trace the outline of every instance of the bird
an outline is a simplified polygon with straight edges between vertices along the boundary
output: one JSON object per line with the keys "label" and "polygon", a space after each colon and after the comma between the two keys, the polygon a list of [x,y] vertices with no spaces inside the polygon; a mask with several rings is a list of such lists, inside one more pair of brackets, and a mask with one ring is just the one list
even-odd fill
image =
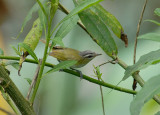
{"label": "bird", "polygon": [[[102,55],[103,54],[99,54],[89,50],[83,51],[79,51],[75,49],[65,47],[59,46],[54,46],[49,54],[51,56],[55,58],[60,62],[62,61],[66,61],[73,60],[78,62],[74,65],[70,67],[71,69],[76,71],[80,73],[80,77],[82,80],[83,76],[82,73],[78,70],[74,68],[80,68],[86,65],[93,59],[97,56]],[[44,43],[45,43],[45,40],[40,40]],[[51,44],[48,45],[51,46]]]}

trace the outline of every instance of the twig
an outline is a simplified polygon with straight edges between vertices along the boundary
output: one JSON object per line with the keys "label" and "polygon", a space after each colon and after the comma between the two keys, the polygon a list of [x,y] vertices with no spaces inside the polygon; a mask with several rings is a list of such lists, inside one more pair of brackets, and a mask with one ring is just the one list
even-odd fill
{"label": "twig", "polygon": [[112,61],[108,61],[103,63],[97,66],[99,66],[100,67],[104,65],[109,63],[114,64],[115,64],[119,61],[115,60],[110,60]]}
{"label": "twig", "polygon": [[[145,1],[141,14],[137,27],[136,38],[135,39],[134,52],[133,62],[135,65],[136,61],[136,55],[137,43],[137,39],[139,35],[140,28],[143,17],[144,13],[147,3],[148,0],[145,0]],[[133,90],[135,90],[137,86],[137,81],[134,79],[132,87]]]}
{"label": "twig", "polygon": [[[112,89],[114,88],[116,90],[127,93],[132,94],[136,94],[137,92],[132,90],[120,87],[116,87],[116,86],[105,82],[99,81],[88,76],[84,75],[83,74],[83,79],[87,80],[93,83],[104,86],[105,87],[107,87]],[[15,60],[19,61],[19,57],[13,56],[1,56],[0,54],[0,59]],[[70,74],[75,75],[77,77],[79,77],[79,73],[76,72],[68,69],[64,69],[63,71]],[[25,61],[26,62],[30,63],[37,64],[38,62],[32,59],[30,59],[26,58]],[[128,67],[127,66],[123,61],[118,61],[119,64],[124,68]],[[49,63],[47,63],[46,61],[45,66],[53,68],[54,66],[53,64]],[[120,60],[119,58],[118,60]]]}
{"label": "twig", "polygon": [[0,107],[0,111],[1,111],[7,114],[8,115],[16,115],[12,113]]}
{"label": "twig", "polygon": [[[100,87],[101,97],[102,103],[103,115],[105,115],[105,111],[104,104],[103,92],[101,84]],[[100,81],[99,77],[98,80]]]}
{"label": "twig", "polygon": [[42,59],[39,60],[39,65],[38,65],[33,79],[28,92],[27,95],[26,99],[29,100],[29,99],[32,89],[36,82],[39,72],[42,61]]}
{"label": "twig", "polygon": [[137,27],[137,29],[135,41],[134,52],[134,57],[133,61],[134,65],[136,61],[136,53],[137,43],[137,39],[139,35],[140,27],[143,17],[144,13],[147,3],[148,0],[145,0],[145,1],[141,14]]}

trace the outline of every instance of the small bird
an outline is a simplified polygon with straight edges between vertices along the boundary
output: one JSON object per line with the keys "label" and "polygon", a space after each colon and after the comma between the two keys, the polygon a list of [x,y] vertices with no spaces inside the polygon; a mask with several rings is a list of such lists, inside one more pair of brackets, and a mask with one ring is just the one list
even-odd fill
{"label": "small bird", "polygon": [[[84,51],[80,51],[70,48],[63,47],[59,46],[54,46],[52,49],[51,53],[49,55],[54,57],[57,58],[58,61],[66,61],[73,60],[77,61],[77,63],[71,67],[70,68],[74,70],[75,70],[80,73],[80,75],[81,79],[83,75],[82,74],[79,70],[73,69],[75,68],[79,68],[84,66],[90,62],[91,60],[97,56],[101,55],[102,54],[98,54],[89,50]],[[40,40],[44,43],[46,42],[44,40]]]}

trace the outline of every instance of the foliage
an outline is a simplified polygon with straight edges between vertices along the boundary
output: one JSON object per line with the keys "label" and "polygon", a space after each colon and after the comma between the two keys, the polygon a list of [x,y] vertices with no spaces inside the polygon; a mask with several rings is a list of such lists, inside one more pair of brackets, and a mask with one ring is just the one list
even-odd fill
{"label": "foliage", "polygon": [[[17,44],[18,50],[15,46],[11,46],[14,51],[19,57],[13,60],[20,60],[18,65],[18,61],[9,61],[5,62],[1,61],[0,66],[2,70],[0,73],[6,75],[1,75],[0,74],[0,78],[3,76],[3,79],[0,79],[0,84],[0,88],[2,92],[4,97],[6,98],[5,89],[8,89],[6,93],[11,94],[10,92],[11,90],[7,88],[9,86],[13,88],[10,84],[3,84],[5,76],[8,76],[5,71],[5,68],[3,72],[3,67],[11,65],[19,72],[25,59],[29,55],[33,58],[32,62],[36,63],[40,67],[37,71],[34,79],[25,78],[30,85],[34,85],[34,87],[30,89],[33,90],[31,96],[27,102],[22,95],[18,92],[19,90],[14,86],[18,93],[11,96],[17,103],[16,105],[22,114],[26,107],[20,108],[24,105],[19,105],[19,101],[16,101],[15,96],[16,98],[20,95],[22,101],[24,101],[28,107],[26,111],[30,109],[30,113],[34,113],[32,106],[34,102],[42,77],[50,73],[54,74],[54,72],[62,70],[62,71],[70,73],[76,76],[81,76],[81,74],[68,69],[78,62],[74,60],[70,60],[62,61],[57,65],[51,66],[53,64],[49,64],[51,68],[48,72],[44,73],[44,67],[48,64],[46,60],[52,50],[57,49],[54,46],[58,45],[63,46],[59,48],[63,50],[65,46],[63,40],[68,33],[75,28],[77,24],[85,30],[90,37],[109,57],[114,59],[121,66],[125,69],[124,78],[123,76],[122,80],[126,80],[129,76],[133,76],[141,86],[143,86],[139,92],[136,95],[130,106],[131,115],[136,115],[140,114],[142,108],[146,102],[153,98],[160,104],[160,99],[155,95],[160,93],[160,85],[159,83],[160,79],[159,75],[151,78],[145,83],[139,74],[141,70],[146,68],[152,65],[159,64],[160,60],[160,50],[152,51],[146,54],[142,55],[138,61],[134,65],[129,66],[122,61],[118,57],[118,49],[114,37],[117,37],[121,39],[124,34],[124,30],[122,26],[116,17],[111,13],[105,9],[98,3],[103,0],[73,0],[75,7],[70,13],[64,8],[60,4],[59,0],[52,0],[48,1],[40,0],[35,0],[37,1],[28,13],[25,18],[20,31],[18,38],[23,31],[28,21],[31,20],[33,12],[38,14],[37,18],[34,22],[32,27],[22,43]],[[42,62],[34,51],[37,46],[42,35],[43,30],[46,41],[45,46]],[[97,78],[98,76],[98,81],[92,78],[87,77],[83,75],[88,81],[104,86],[106,83],[101,79],[102,74],[100,71],[100,66],[94,67],[94,72]],[[147,33],[138,37],[138,40],[150,40],[160,42],[160,33]],[[53,20],[55,20],[55,15],[57,12],[58,8],[63,12],[69,14],[59,21],[53,28]],[[117,88],[117,86],[111,85],[105,85],[114,90],[118,90],[124,92],[135,94],[135,91],[124,90],[123,88]],[[160,22],[153,20],[145,20],[145,22],[150,22],[160,27]],[[7,59],[2,49],[0,47],[0,59]],[[159,17],[160,15],[160,8],[155,8],[154,14]],[[79,58],[76,59],[82,58],[82,62],[84,61],[83,56],[78,53]],[[11,82],[13,86],[12,80],[7,78],[9,83]],[[35,84],[31,84],[33,80]],[[156,113],[159,114],[159,112]]]}

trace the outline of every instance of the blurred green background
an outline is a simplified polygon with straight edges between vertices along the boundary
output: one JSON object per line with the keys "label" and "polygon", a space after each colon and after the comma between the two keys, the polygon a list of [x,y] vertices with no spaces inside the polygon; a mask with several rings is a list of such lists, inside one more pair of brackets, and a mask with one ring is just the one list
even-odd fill
{"label": "blurred green background", "polygon": [[[35,104],[34,103],[35,109],[39,115],[102,115],[102,108],[100,90],[99,86],[95,84],[89,82],[85,80],[81,80],[75,76],[65,73],[61,72],[57,72],[47,76],[43,78],[39,88]],[[144,0],[106,0],[101,2],[102,6],[106,8],[106,10],[113,14],[117,18],[124,28],[124,30],[127,35],[129,39],[129,45],[126,49],[123,42],[115,36],[114,37],[118,47],[118,56],[129,65],[133,65],[133,53],[134,41],[136,33],[137,25],[144,1]],[[8,9],[9,13],[4,22],[0,25],[0,30],[3,35],[5,41],[6,55],[16,55],[10,46],[11,44],[17,46],[18,43],[23,41],[26,35],[29,31],[31,29],[32,23],[37,16],[35,12],[33,16],[32,20],[28,22],[20,38],[16,40],[12,39],[18,35],[22,24],[24,19],[28,12],[35,2],[34,0],[4,0]],[[81,51],[86,50],[91,50],[104,55],[97,57],[84,67],[80,69],[83,73],[89,76],[93,77],[94,74],[93,69],[93,64],[98,65],[110,59],[95,42],[93,42],[89,35],[88,35],[77,25],[64,39],[64,43],[66,47],[74,48]],[[130,103],[133,99],[133,95],[124,93],[117,91],[112,91],[109,95],[108,93],[111,89],[103,87],[105,110],[107,115],[130,115],[130,110],[129,112]],[[21,72],[21,77],[17,75],[17,70],[11,67],[8,68],[11,72],[11,77],[25,97],[30,86],[24,78],[32,78],[36,69],[36,65],[27,63],[24,63]],[[124,71],[118,64],[112,65],[113,64],[108,64],[101,67],[101,71],[103,74],[102,79],[106,82],[117,85],[116,84],[120,81],[124,75]],[[149,52],[160,48],[160,44],[156,42],[146,41],[138,41],[137,54],[137,61],[140,56]],[[159,0],[149,0],[144,16],[144,20],[149,19],[159,20],[158,16],[155,16],[153,12],[155,8],[159,7]],[[143,21],[141,26],[140,35],[148,32],[160,32],[160,28],[154,24],[147,22]],[[155,75],[159,74],[159,65],[155,65],[143,70],[140,74],[146,80]],[[125,81],[121,82],[119,86],[131,89],[133,80],[131,77]],[[74,7],[72,0],[59,0],[67,9],[72,10]],[[43,54],[44,46],[41,42],[39,44],[35,51],[38,57],[42,58]],[[59,11],[55,15],[54,25],[59,21],[66,15]],[[57,64],[57,60],[51,57],[48,57],[47,61],[52,63]],[[148,112],[143,115],[153,115]],[[46,66],[45,71],[50,70]],[[137,91],[141,88],[138,86]]]}

